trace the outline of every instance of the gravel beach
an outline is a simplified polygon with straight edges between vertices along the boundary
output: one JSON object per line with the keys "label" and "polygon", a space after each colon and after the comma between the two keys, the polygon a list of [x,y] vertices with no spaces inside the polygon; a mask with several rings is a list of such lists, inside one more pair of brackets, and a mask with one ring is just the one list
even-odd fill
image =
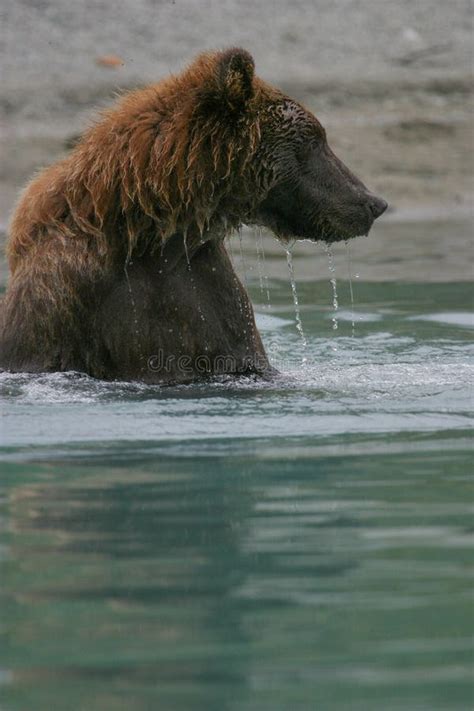
{"label": "gravel beach", "polygon": [[[469,275],[469,238],[472,222],[472,63],[470,2],[462,0],[446,3],[429,0],[388,2],[344,0],[288,3],[281,1],[256,3],[248,1],[181,0],[162,2],[150,0],[61,3],[57,0],[20,0],[1,9],[0,60],[2,83],[1,100],[0,228],[3,236],[18,191],[35,170],[60,157],[70,146],[100,108],[109,105],[118,91],[160,79],[179,69],[204,49],[237,45],[245,46],[255,57],[258,73],[306,104],[323,121],[335,152],[373,189],[388,200],[392,210],[377,231],[376,250],[383,254],[392,244],[393,223],[455,221],[457,225],[448,240],[438,235],[433,249],[448,266],[447,255],[457,248],[456,277],[460,279]],[[413,231],[401,230],[407,241],[413,239]],[[424,240],[431,231],[423,229]]]}

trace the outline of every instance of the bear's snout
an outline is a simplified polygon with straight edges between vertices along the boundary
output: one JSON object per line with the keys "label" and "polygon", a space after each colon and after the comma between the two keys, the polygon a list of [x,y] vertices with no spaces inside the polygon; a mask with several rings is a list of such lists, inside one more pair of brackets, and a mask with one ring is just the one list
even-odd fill
{"label": "bear's snout", "polygon": [[375,196],[371,195],[368,204],[374,220],[381,216],[386,210],[389,204],[382,198]]}

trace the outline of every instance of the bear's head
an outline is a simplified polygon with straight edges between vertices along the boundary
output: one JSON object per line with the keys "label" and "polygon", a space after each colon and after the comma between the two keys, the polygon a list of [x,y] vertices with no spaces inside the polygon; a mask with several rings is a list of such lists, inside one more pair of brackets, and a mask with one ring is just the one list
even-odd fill
{"label": "bear's head", "polygon": [[387,203],[369,191],[332,151],[328,144],[325,131],[315,116],[300,104],[264,82],[254,75],[254,61],[244,49],[231,49],[211,56],[212,82],[207,83],[201,96],[208,112],[216,112],[221,122],[237,127],[242,137],[246,131],[253,131],[251,157],[242,162],[245,167],[243,184],[250,188],[251,202],[243,221],[269,227],[281,240],[301,239],[333,241],[345,240],[368,233],[375,219],[385,211]]}

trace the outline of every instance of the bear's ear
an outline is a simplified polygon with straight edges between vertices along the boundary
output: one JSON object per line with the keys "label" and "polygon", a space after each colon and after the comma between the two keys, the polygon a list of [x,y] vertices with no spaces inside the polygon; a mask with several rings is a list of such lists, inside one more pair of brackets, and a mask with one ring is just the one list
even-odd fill
{"label": "bear's ear", "polygon": [[228,106],[232,110],[236,110],[244,106],[246,102],[250,99],[253,93],[254,61],[251,55],[245,50],[238,48],[232,48],[219,54],[217,60],[217,78],[218,90],[221,98]]}

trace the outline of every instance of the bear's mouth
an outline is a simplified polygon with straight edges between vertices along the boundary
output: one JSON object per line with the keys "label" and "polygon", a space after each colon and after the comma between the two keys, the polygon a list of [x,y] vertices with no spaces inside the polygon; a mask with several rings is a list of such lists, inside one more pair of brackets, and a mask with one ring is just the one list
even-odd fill
{"label": "bear's mouth", "polygon": [[271,214],[263,212],[258,217],[257,224],[269,228],[278,240],[285,243],[289,243],[295,240],[301,241],[305,240],[313,242],[324,242],[329,244],[337,242],[346,241],[369,233],[373,221],[369,224],[363,227],[358,227],[352,224],[350,229],[344,229],[326,220],[319,220],[315,225],[307,226],[298,220],[293,220],[289,221],[286,216],[279,212]]}

